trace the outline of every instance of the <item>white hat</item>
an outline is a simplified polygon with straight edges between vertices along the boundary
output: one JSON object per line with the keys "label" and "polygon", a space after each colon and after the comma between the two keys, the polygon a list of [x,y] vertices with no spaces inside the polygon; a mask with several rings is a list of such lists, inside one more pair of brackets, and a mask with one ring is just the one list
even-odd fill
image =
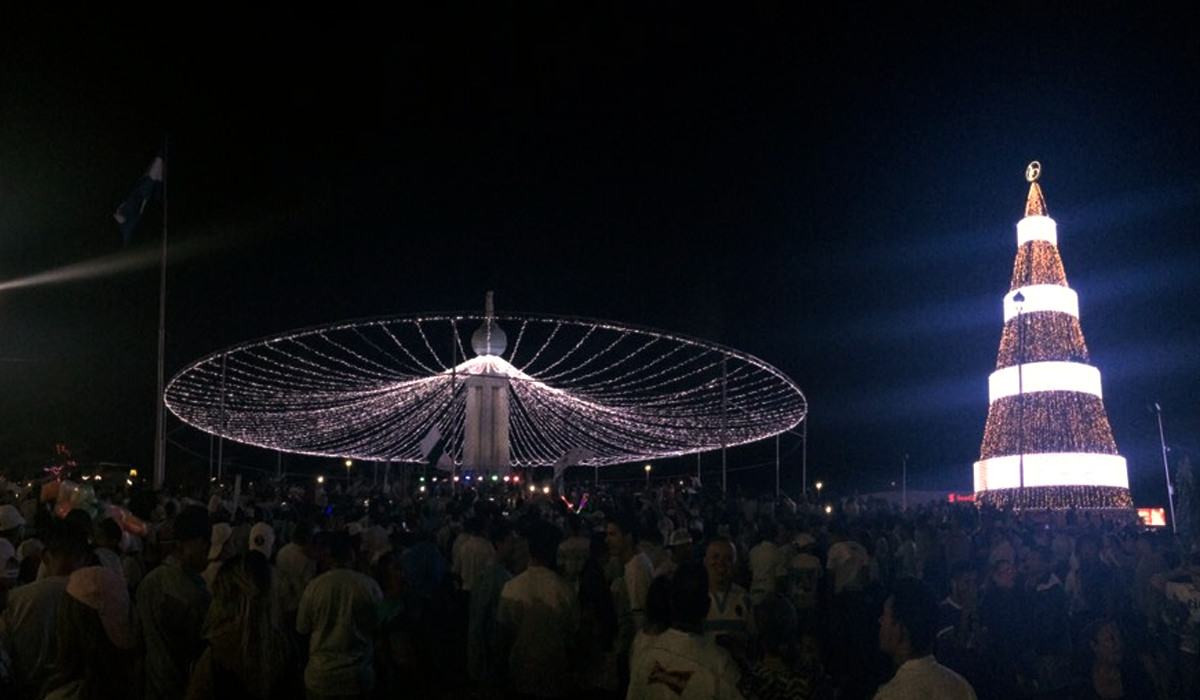
{"label": "white hat", "polygon": [[25,520],[18,509],[14,506],[10,504],[0,505],[0,531],[4,531],[13,530],[21,526],[25,525]]}
{"label": "white hat", "polygon": [[133,649],[136,645],[136,633],[131,621],[130,611],[131,603],[128,590],[124,582],[116,572],[104,566],[90,566],[75,570],[70,576],[66,589],[67,594],[97,612],[106,633],[111,642],[120,649]]}
{"label": "white hat", "polygon": [[390,541],[388,531],[381,526],[376,524],[364,529],[362,533],[364,549],[373,556],[390,548]]}
{"label": "white hat", "polygon": [[252,526],[249,536],[249,549],[252,551],[259,551],[269,558],[272,554],[275,538],[275,534],[271,525],[264,522],[257,522]]}
{"label": "white hat", "polygon": [[18,561],[23,561],[28,557],[39,558],[44,550],[44,545],[39,539],[33,538],[27,538],[20,543],[16,549],[16,557]]}
{"label": "white hat", "polygon": [[685,529],[680,528],[671,531],[666,542],[666,546],[669,547],[692,544],[693,540],[689,532]]}

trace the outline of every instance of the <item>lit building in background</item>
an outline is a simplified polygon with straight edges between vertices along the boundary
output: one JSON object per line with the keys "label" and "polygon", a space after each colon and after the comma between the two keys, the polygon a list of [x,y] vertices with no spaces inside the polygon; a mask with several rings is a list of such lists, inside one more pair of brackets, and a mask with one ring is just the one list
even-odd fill
{"label": "lit building in background", "polygon": [[996,367],[989,379],[989,408],[979,460],[973,467],[977,503],[1016,508],[1133,508],[1125,459],[1119,455],[1104,408],[1099,370],[1091,365],[1080,324],[1078,297],[1068,284],[1057,244],[1057,223],[1049,217],[1038,179],[1041,166],[1035,162],[1026,170],[1030,187],[1023,219],[1017,225],[1017,253],[1010,288],[1003,301],[1004,323]]}

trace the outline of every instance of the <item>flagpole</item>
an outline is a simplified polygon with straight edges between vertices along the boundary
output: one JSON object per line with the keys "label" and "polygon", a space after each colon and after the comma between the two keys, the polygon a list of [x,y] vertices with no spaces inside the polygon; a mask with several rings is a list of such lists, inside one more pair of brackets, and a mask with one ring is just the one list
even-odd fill
{"label": "flagpole", "polygon": [[163,202],[163,219],[160,261],[160,288],[158,334],[155,450],[153,486],[155,490],[161,489],[165,480],[165,437],[164,424],[165,414],[164,391],[165,322],[167,263],[168,219],[167,137],[164,137],[163,148],[162,182]]}

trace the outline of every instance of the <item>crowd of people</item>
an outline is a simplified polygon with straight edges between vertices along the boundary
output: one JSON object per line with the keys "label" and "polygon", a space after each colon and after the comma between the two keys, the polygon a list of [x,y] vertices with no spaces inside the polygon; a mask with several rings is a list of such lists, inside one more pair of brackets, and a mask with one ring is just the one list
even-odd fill
{"label": "crowd of people", "polygon": [[265,484],[204,492],[113,490],[67,507],[33,486],[7,488],[0,496],[0,694],[11,699],[408,698],[582,698],[591,700],[709,698],[857,700],[875,698],[1200,698],[1200,554],[1186,538],[1140,526],[1129,514],[1088,511],[1006,512],[959,503],[930,502],[904,510],[883,499],[846,498],[832,504],[707,493],[696,485],[569,487],[560,494],[494,484],[444,485],[408,491],[349,484],[330,493]]}

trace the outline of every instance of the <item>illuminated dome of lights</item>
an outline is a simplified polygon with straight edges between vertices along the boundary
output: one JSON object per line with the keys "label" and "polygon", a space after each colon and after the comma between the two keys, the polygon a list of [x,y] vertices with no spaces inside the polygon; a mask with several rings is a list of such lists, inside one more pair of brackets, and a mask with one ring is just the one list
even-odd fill
{"label": "illuminated dome of lights", "polygon": [[299,330],[225,349],[192,363],[170,380],[165,392],[165,404],[183,421],[204,431],[238,442],[292,453],[380,461],[429,462],[431,445],[457,466],[471,468],[471,418],[481,409],[470,397],[471,382],[487,378],[500,395],[505,468],[561,464],[568,453],[573,464],[600,466],[687,454],[753,442],[790,429],[804,419],[808,407],[802,391],[780,371],[755,357],[712,343],[649,329],[580,318],[491,314],[490,297],[486,314],[424,315],[361,320]]}

